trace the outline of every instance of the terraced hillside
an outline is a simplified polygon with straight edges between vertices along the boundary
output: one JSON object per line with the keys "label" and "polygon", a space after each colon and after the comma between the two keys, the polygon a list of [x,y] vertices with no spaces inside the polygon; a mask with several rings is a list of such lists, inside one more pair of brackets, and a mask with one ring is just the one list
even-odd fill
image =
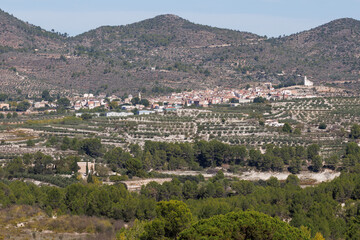
{"label": "terraced hillside", "polygon": [[[11,119],[2,119],[0,127],[0,139],[2,143],[0,147],[0,158],[7,159],[22,153],[32,153],[38,151],[54,154],[62,152],[60,145],[53,144],[54,141],[60,143],[66,137],[71,139],[76,138],[80,139],[98,137],[104,145],[127,148],[132,144],[138,144],[142,147],[147,141],[166,142],[193,142],[201,140],[211,141],[216,140],[233,145],[243,145],[252,148],[264,149],[267,144],[273,144],[277,146],[308,146],[315,143],[320,145],[323,156],[328,156],[342,152],[349,139],[350,130],[354,123],[360,122],[360,98],[338,98],[319,98],[295,100],[287,100],[263,104],[254,103],[231,107],[223,105],[213,106],[207,109],[190,108],[186,109],[179,109],[176,113],[128,116],[130,117],[97,117],[87,120],[70,116],[55,115],[19,116],[16,121]],[[288,123],[293,131],[285,132],[281,124]],[[26,145],[28,140],[34,141],[35,146],[30,148]],[[279,126],[268,124],[275,121]],[[68,149],[63,154],[71,154]]]}

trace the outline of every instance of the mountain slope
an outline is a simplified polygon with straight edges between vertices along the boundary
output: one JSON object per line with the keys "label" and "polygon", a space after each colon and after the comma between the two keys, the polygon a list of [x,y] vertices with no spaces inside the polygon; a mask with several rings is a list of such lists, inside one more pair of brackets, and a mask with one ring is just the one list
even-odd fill
{"label": "mountain slope", "polygon": [[328,23],[310,30],[278,39],[278,44],[284,49],[289,49],[289,57],[287,60],[287,66],[299,66],[304,73],[312,75],[315,81],[331,82],[335,80],[347,80],[356,82],[359,78],[360,50],[360,22],[356,20],[348,18],[343,18]]}
{"label": "mountain slope", "polygon": [[22,49],[24,50],[38,48],[56,48],[60,47],[61,43],[65,38],[62,35],[44,30],[39,27],[24,22],[5,12],[0,9],[0,45],[4,47],[8,47],[18,49]]}
{"label": "mountain slope", "polygon": [[4,91],[22,90],[32,95],[46,88],[64,92],[81,92],[134,93],[140,90],[151,93],[155,88],[155,92],[173,89],[205,88],[217,86],[238,87],[250,82],[270,81],[274,83],[302,81],[302,76],[306,75],[317,84],[336,84],[343,86],[342,81],[346,81],[353,89],[357,89],[360,70],[359,52],[360,30],[360,22],[353,19],[340,19],[307,31],[285,37],[267,39],[255,34],[211,27],[192,23],[175,15],[162,15],[136,23],[123,26],[104,26],[70,38],[44,30],[21,21],[4,12],[0,12],[0,60],[0,72],[8,86]]}
{"label": "mountain slope", "polygon": [[135,42],[144,48],[149,47],[156,47],[165,46],[178,47],[203,46],[229,43],[227,44],[243,41],[250,39],[257,39],[260,37],[254,34],[210,27],[192,23],[175,15],[168,14],[166,15],[162,15],[136,23],[124,26],[119,26],[115,27],[107,26],[98,28],[77,36],[72,40],[79,44],[88,46],[93,45],[97,46],[101,45],[102,48],[111,44],[118,44],[122,41],[131,42]]}

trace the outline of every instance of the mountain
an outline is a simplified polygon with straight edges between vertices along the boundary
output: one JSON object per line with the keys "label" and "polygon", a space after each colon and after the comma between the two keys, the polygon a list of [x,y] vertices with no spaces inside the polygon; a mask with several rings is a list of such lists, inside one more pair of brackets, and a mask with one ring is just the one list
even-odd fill
{"label": "mountain", "polygon": [[360,22],[353,19],[339,19],[313,29],[281,38],[267,38],[250,33],[217,28],[196,24],[175,15],[167,14],[124,26],[104,26],[73,37],[46,31],[38,27],[25,23],[2,11],[0,11],[0,74],[3,84],[2,91],[9,92],[21,91],[30,95],[38,94],[42,89],[49,89],[63,93],[78,92],[135,93],[140,90],[147,93],[162,93],[177,89],[204,88],[217,86],[238,87],[250,82],[270,81],[274,83],[300,82],[305,74],[316,84],[329,84],[357,88],[360,71],[359,53],[359,44]]}
{"label": "mountain", "polygon": [[31,48],[36,48],[42,46],[45,50],[46,48],[51,49],[58,48],[61,46],[61,42],[65,39],[65,37],[55,33],[44,30],[39,27],[24,22],[1,10],[0,11],[0,46],[4,48],[11,48],[25,50]]}
{"label": "mountain", "polygon": [[234,43],[239,43],[248,39],[258,39],[259,36],[249,33],[239,32],[200,25],[192,23],[175,15],[168,14],[166,15],[161,15],[151,19],[128,25],[115,27],[108,26],[95,29],[75,37],[73,42],[83,45],[99,47],[103,49],[113,45],[120,46],[125,43],[134,43],[142,50],[157,47],[195,47]]}
{"label": "mountain", "polygon": [[356,20],[348,18],[342,18],[307,31],[285,37],[277,40],[277,44],[283,49],[288,50],[286,61],[287,67],[296,67],[304,74],[311,75],[315,81],[327,82],[328,83],[345,80],[356,84],[359,78],[360,50],[360,22]]}

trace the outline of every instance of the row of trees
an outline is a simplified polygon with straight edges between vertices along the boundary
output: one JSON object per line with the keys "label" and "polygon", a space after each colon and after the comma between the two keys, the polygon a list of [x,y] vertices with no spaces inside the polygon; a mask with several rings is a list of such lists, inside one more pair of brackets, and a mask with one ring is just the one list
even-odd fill
{"label": "row of trees", "polygon": [[20,173],[38,174],[42,175],[51,174],[68,174],[75,173],[79,170],[77,163],[81,160],[79,156],[74,156],[60,157],[57,159],[55,159],[49,155],[46,155],[41,152],[38,152],[34,154],[24,154],[23,157],[18,157],[14,159],[10,160],[4,169],[6,172],[8,179],[18,175]]}
{"label": "row of trees", "polygon": [[260,171],[289,171],[294,174],[298,173],[303,169],[309,169],[315,172],[319,171],[324,167],[332,169],[338,169],[350,171],[354,167],[360,164],[360,148],[356,143],[351,142],[346,145],[345,154],[342,158],[336,155],[323,159],[319,154],[320,148],[316,143],[307,147],[299,146],[294,147],[290,146],[279,147],[272,144],[267,145],[264,153],[256,149],[247,149],[243,146],[225,144],[215,140],[208,142],[204,141],[200,141],[193,143],[184,143],[146,142],[143,150],[138,144],[133,144],[129,146],[129,152],[119,147],[109,148],[104,146],[99,138],[91,138],[81,139],[65,137],[61,138],[55,137],[50,137],[46,143],[47,146],[56,146],[62,150],[70,149],[79,152],[80,156],[71,156],[64,157],[60,156],[55,159],[40,152],[33,154],[26,154],[21,158],[17,158],[10,161],[7,165],[8,172],[10,177],[17,173],[44,174],[70,174],[77,171],[77,162],[82,160],[80,157],[82,154],[87,158],[96,158],[98,163],[104,164],[111,170],[132,176],[147,177],[151,169],[160,170],[170,170],[185,169],[200,170],[204,168],[223,166],[229,168],[229,171],[236,171],[243,167],[250,167],[255,168]]}
{"label": "row of trees", "polygon": [[[203,168],[216,167],[226,164],[231,166],[250,167],[254,167],[258,170],[263,171],[283,171],[287,170],[294,174],[299,173],[301,169],[306,168],[316,172],[321,170],[324,166],[335,170],[342,163],[341,168],[348,168],[360,162],[360,157],[356,158],[353,155],[347,156],[340,162],[340,157],[335,155],[325,159],[320,156],[320,147],[316,144],[309,145],[308,147],[298,146],[285,146],[279,147],[272,144],[267,145],[264,153],[257,149],[252,149],[248,150],[245,146],[237,145],[230,145],[215,140],[209,141],[198,141],[194,143],[177,143],[157,142],[147,141],[142,149],[139,145],[131,144],[128,152],[119,147],[111,148],[107,148],[102,145],[100,139],[95,138],[83,139],[71,138],[65,137],[61,139],[56,137],[50,137],[46,144],[49,146],[56,146],[63,150],[71,149],[94,158],[98,158],[99,162],[103,161],[114,171],[125,169],[134,176],[144,176],[145,172],[151,169],[162,170],[169,170],[186,169],[199,170]],[[352,146],[355,143],[349,143],[348,146]]]}
{"label": "row of trees", "polygon": [[[312,144],[306,148],[302,146],[291,147],[291,146],[278,147],[271,144],[267,145],[266,151],[263,155],[260,150],[252,149],[248,150],[245,146],[225,144],[215,140],[209,142],[205,141],[200,141],[193,143],[184,143],[146,142],[143,151],[138,145],[130,145],[130,154],[122,149],[118,148],[111,149],[105,154],[104,159],[113,170],[124,167],[129,159],[133,157],[142,164],[144,170],[155,169],[168,169],[172,170],[181,169],[190,169],[197,170],[204,168],[221,166],[224,164],[246,166],[255,167],[259,170],[264,171],[284,171],[286,165],[291,173],[298,173],[304,164],[306,166],[311,165],[312,171],[319,171],[323,166],[323,161],[319,154],[320,147],[316,144]],[[337,159],[332,158],[332,164],[336,166]]]}
{"label": "row of trees", "polygon": [[18,113],[14,112],[15,113],[9,113],[11,112],[7,113],[6,115],[2,113],[0,113],[0,119],[4,119],[5,117],[5,115],[7,119],[16,118],[18,117]]}

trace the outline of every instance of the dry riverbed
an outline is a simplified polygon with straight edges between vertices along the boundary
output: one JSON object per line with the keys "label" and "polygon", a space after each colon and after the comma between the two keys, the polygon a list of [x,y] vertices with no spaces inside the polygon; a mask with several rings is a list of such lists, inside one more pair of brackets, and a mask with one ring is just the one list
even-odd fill
{"label": "dry riverbed", "polygon": [[[279,181],[284,181],[292,173],[286,172],[266,172],[248,171],[240,174],[224,173],[225,176],[232,177],[236,177],[242,180],[256,181],[261,180],[267,180],[271,177],[276,177]],[[340,176],[340,173],[327,169],[326,170],[316,173],[315,172],[303,171],[296,175],[302,182],[309,183],[313,183],[308,185],[318,184],[322,182],[330,181],[339,176]],[[161,171],[161,173],[168,174],[183,176],[187,175],[191,175],[193,176],[201,174],[206,178],[214,177],[216,173],[208,173],[200,171]]]}

